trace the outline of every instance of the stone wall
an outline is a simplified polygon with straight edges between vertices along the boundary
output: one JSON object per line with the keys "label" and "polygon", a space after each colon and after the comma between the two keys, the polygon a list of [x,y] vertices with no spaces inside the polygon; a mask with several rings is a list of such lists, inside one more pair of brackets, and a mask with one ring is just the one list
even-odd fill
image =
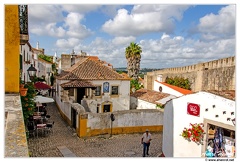
{"label": "stone wall", "polygon": [[146,76],[144,76],[144,84],[145,88],[153,90],[153,84],[154,80],[157,80],[157,76],[162,75],[163,82],[165,81],[166,77],[173,77],[177,76],[179,77],[188,78],[192,85],[191,84],[192,91],[197,92],[195,91],[206,90],[235,90],[235,56],[231,57],[221,59],[193,65],[181,67],[169,68],[151,72],[148,72]]}
{"label": "stone wall", "polygon": [[71,55],[67,54],[62,54],[61,57],[61,67],[62,69],[60,70],[65,70],[71,67]]}
{"label": "stone wall", "polygon": [[148,129],[152,132],[162,131],[163,127],[163,110],[155,109],[144,109],[142,110],[129,110],[117,111],[112,113],[115,117],[115,119],[112,123],[110,117],[111,113],[109,112],[105,113],[83,113],[79,115],[80,125],[80,129],[78,133],[77,134],[81,137],[92,136],[106,134],[119,134],[136,133],[140,133],[145,132],[146,129]]}

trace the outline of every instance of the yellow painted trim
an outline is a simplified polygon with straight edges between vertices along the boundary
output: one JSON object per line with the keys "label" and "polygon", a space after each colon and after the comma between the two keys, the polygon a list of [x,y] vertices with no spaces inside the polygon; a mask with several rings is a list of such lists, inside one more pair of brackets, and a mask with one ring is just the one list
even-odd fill
{"label": "yellow painted trim", "polygon": [[106,102],[103,102],[102,105],[102,111],[100,112],[104,113],[103,109],[104,111],[104,105],[110,105],[110,112],[112,112],[112,102],[110,101]]}
{"label": "yellow painted trim", "polygon": [[80,122],[80,128],[79,135],[80,133],[79,137],[82,137],[89,136],[87,133],[87,119],[81,119],[81,117],[79,118]]}
{"label": "yellow painted trim", "polygon": [[[146,128],[147,129],[151,132],[162,132],[163,130],[163,125],[158,125],[156,126],[143,126],[127,127],[122,127],[112,128],[112,133],[113,135],[122,134],[141,133],[145,132]],[[110,128],[102,129],[92,129],[88,128],[87,131],[87,133],[85,135],[89,137],[89,136],[93,136],[107,134],[111,134],[111,130]],[[79,136],[82,137],[84,136]]]}

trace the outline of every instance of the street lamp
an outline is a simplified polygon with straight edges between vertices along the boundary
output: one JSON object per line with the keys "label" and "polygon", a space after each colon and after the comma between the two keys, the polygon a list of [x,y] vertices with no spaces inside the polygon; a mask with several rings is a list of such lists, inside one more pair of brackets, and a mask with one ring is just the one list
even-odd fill
{"label": "street lamp", "polygon": [[34,68],[32,64],[31,65],[28,69],[27,71],[30,79],[32,82],[35,76],[36,76],[36,72],[37,72],[36,68]]}

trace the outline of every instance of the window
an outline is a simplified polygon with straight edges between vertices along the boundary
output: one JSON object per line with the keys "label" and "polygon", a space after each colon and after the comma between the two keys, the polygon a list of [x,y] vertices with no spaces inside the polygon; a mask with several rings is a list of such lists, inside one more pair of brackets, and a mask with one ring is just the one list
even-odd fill
{"label": "window", "polygon": [[111,94],[114,95],[118,95],[118,86],[112,86],[112,89]]}
{"label": "window", "polygon": [[95,96],[101,96],[101,86],[97,86],[95,92]]}

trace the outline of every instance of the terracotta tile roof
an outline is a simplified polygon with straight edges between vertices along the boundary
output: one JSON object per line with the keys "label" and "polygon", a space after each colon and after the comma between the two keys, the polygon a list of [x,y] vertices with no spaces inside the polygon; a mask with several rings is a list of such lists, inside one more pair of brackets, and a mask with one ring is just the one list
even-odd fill
{"label": "terracotta tile roof", "polygon": [[96,87],[96,86],[89,82],[88,81],[74,80],[75,81],[71,81],[66,83],[62,83],[60,86],[64,88],[71,87],[75,87],[73,88],[80,87]]}
{"label": "terracotta tile roof", "polygon": [[222,97],[235,101],[235,90],[224,90],[220,91],[216,90],[207,90],[204,92],[208,92]]}
{"label": "terracotta tile roof", "polygon": [[193,92],[189,90],[182,88],[172,85],[168,84],[164,82],[160,82],[156,80],[154,80],[164,85],[170,87],[168,88],[172,88],[172,89],[181,93],[185,95],[188,94],[192,94]]}
{"label": "terracotta tile roof", "polygon": [[127,79],[130,79],[128,75],[129,74],[122,72],[124,73],[121,73],[122,76]]}
{"label": "terracotta tile roof", "polygon": [[131,96],[145,101],[156,104],[160,104],[157,102],[155,102],[161,99],[165,98],[169,96],[169,94],[159,92],[152,90],[144,89],[140,89],[135,92],[131,94]]}
{"label": "terracotta tile roof", "polygon": [[99,61],[97,60],[101,60],[97,57],[99,56],[87,56],[89,59]]}
{"label": "terracotta tile roof", "polygon": [[98,61],[92,60],[87,57],[85,58],[84,58],[79,61],[71,67],[63,72],[65,74],[60,74],[58,77],[58,79],[63,80],[104,80],[127,80],[123,76],[119,74],[115,71],[113,69],[109,68]]}

